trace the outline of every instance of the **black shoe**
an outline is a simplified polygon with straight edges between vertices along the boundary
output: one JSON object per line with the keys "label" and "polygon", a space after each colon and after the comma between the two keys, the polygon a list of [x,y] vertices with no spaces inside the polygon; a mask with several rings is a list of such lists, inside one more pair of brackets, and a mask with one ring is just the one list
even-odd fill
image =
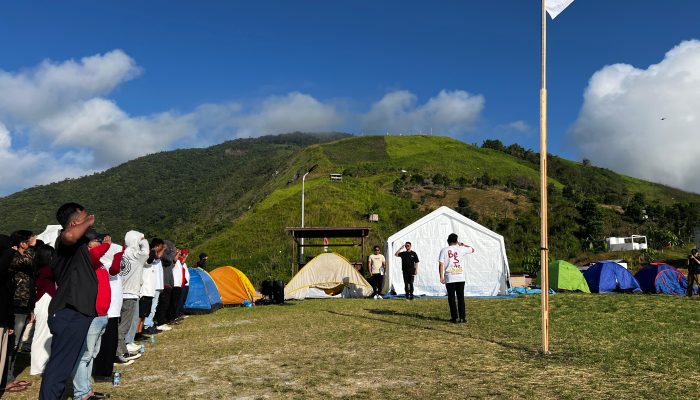
{"label": "black shoe", "polygon": [[110,376],[94,376],[94,381],[98,383],[109,383],[113,382],[113,378]]}
{"label": "black shoe", "polygon": [[[150,337],[141,333],[137,333],[134,338],[134,341],[149,341],[150,339]],[[146,330],[142,331],[145,332],[145,331]]]}
{"label": "black shoe", "polygon": [[450,323],[451,323],[455,324],[459,322],[458,321],[454,319],[450,319]]}
{"label": "black shoe", "polygon": [[141,332],[149,335],[153,335],[158,334],[163,332],[163,331],[156,328],[156,326],[153,326],[146,328]]}
{"label": "black shoe", "polygon": [[460,319],[459,318],[458,323],[466,323],[466,320],[464,319]]}

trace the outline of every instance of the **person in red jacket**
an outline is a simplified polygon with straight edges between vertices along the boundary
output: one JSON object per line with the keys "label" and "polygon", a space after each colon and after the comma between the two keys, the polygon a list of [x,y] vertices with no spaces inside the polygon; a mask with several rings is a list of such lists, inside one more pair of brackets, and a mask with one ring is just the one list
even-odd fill
{"label": "person in red jacket", "polygon": [[85,233],[89,240],[87,247],[93,268],[97,277],[97,292],[95,308],[97,316],[93,319],[84,342],[80,358],[74,368],[73,381],[73,398],[77,400],[106,398],[103,394],[93,392],[91,379],[93,362],[99,351],[102,337],[108,321],[107,312],[109,308],[111,299],[111,291],[108,272],[103,266],[99,259],[109,250],[112,238],[108,235],[101,235],[92,230]]}

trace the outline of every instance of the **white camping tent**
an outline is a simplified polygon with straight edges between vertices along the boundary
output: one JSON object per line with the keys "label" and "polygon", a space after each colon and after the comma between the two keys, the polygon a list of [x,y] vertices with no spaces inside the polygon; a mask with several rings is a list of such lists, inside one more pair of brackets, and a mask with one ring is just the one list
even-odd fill
{"label": "white camping tent", "polygon": [[389,237],[385,251],[389,278],[385,285],[385,290],[393,290],[398,294],[405,294],[400,258],[393,255],[406,241],[412,243],[413,250],[417,253],[420,261],[418,273],[414,282],[414,295],[442,296],[446,295],[445,286],[440,283],[438,261],[440,250],[447,246],[447,238],[450,233],[457,233],[460,241],[475,248],[475,252],[468,257],[465,272],[465,296],[493,296],[506,294],[510,275],[503,236],[494,232],[447,207],[443,206]]}
{"label": "white camping tent", "polygon": [[285,299],[323,298],[342,297],[366,297],[372,294],[372,287],[347,259],[335,253],[322,253],[314,258],[299,271],[285,287]]}
{"label": "white camping tent", "polygon": [[46,244],[51,245],[49,246],[55,247],[55,242],[58,237],[59,233],[62,228],[62,225],[47,225],[46,229],[41,234],[37,235],[37,239],[42,240]]}

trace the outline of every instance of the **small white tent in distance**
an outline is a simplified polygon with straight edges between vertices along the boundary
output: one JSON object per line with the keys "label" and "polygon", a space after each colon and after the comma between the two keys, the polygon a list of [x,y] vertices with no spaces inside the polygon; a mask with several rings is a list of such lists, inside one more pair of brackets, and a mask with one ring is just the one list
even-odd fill
{"label": "small white tent in distance", "polygon": [[475,252],[469,255],[465,270],[465,296],[494,296],[507,294],[509,284],[510,274],[503,236],[496,233],[462,215],[446,206],[442,206],[389,237],[385,249],[389,280],[384,285],[386,291],[394,290],[397,295],[405,294],[404,283],[400,258],[393,255],[407,241],[412,243],[412,250],[416,252],[420,260],[418,272],[414,282],[414,295],[446,296],[446,287],[440,283],[438,260],[441,249],[447,246],[447,238],[449,234],[456,233],[460,241],[475,248]]}

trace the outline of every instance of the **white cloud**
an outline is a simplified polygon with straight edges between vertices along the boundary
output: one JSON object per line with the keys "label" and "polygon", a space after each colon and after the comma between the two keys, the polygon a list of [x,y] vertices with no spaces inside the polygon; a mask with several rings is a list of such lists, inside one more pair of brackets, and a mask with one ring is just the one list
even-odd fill
{"label": "white cloud", "polygon": [[472,95],[462,90],[450,91],[442,90],[436,97],[432,97],[423,105],[417,105],[417,96],[407,90],[389,92],[378,102],[374,104],[369,112],[363,117],[362,130],[366,132],[427,132],[431,130],[439,134],[460,134],[472,130],[477,121],[484,106],[484,98],[480,95]]}
{"label": "white cloud", "polygon": [[526,122],[522,120],[518,120],[510,123],[505,126],[510,130],[526,133],[524,132],[530,132],[531,128]]}
{"label": "white cloud", "polygon": [[92,172],[75,163],[73,155],[67,154],[61,159],[57,159],[52,155],[46,152],[29,152],[25,150],[14,151],[11,149],[12,141],[10,133],[4,124],[0,122],[0,190],[6,191],[13,188],[32,186],[38,184],[44,184],[71,177],[76,177]]}
{"label": "white cloud", "polygon": [[6,121],[15,121],[21,123],[29,123],[60,111],[68,104],[85,100],[108,93],[120,84],[137,76],[141,71],[133,59],[120,50],[115,50],[105,54],[82,58],[79,62],[71,60],[60,63],[45,60],[36,68],[15,73],[0,71],[0,113]]}
{"label": "white cloud", "polygon": [[296,131],[312,132],[333,131],[362,124],[371,131],[427,132],[432,128],[436,134],[460,134],[473,128],[483,108],[484,98],[462,91],[444,91],[418,106],[416,96],[406,90],[389,93],[371,107],[367,114],[351,114],[340,102],[319,100],[308,94],[296,92],[265,98],[255,102],[235,102],[204,104],[185,114],[169,111],[145,115],[130,115],[108,96],[115,88],[141,74],[142,70],[133,59],[120,50],[62,62],[44,61],[34,68],[14,72],[0,71],[0,196],[23,188],[96,172],[146,154],[178,147],[201,147],[240,137],[250,137]]}
{"label": "white cloud", "polygon": [[660,63],[641,69],[625,64],[618,64],[605,67],[593,75],[584,94],[584,102],[578,118],[571,131],[572,138],[578,145],[583,156],[592,160],[595,164],[607,167],[626,174],[700,193],[700,180],[697,175],[700,170],[700,158],[695,150],[700,128],[700,40],[684,41],[668,52]]}
{"label": "white cloud", "polygon": [[191,115],[197,126],[210,133],[210,138],[225,139],[251,136],[255,137],[267,134],[275,134],[295,131],[312,132],[330,131],[339,128],[345,121],[346,117],[334,105],[324,104],[309,95],[293,91],[285,96],[272,96],[265,99],[258,105],[246,107],[240,103],[206,104],[197,108]]}

